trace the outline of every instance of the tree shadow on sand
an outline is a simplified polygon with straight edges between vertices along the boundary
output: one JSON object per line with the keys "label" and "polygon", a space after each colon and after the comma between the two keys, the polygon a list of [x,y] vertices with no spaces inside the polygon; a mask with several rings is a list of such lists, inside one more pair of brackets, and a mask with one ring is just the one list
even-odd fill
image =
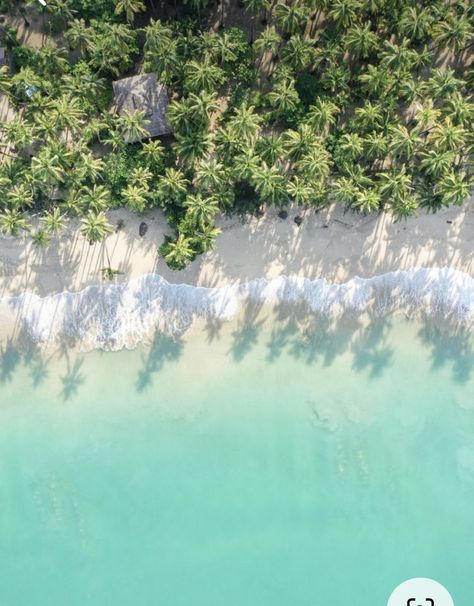
{"label": "tree shadow on sand", "polygon": [[142,392],[151,386],[153,380],[153,376],[161,370],[166,363],[175,362],[181,357],[183,349],[183,343],[181,339],[177,338],[173,338],[160,334],[156,334],[152,345],[146,355],[142,355],[143,367],[139,372],[136,384],[136,388],[138,392]]}
{"label": "tree shadow on sand", "polygon": [[235,362],[239,362],[251,351],[258,341],[258,336],[261,329],[264,324],[264,320],[258,317],[262,306],[253,303],[246,306],[242,320],[238,323],[238,327],[232,334],[233,341],[228,352],[231,355]]}

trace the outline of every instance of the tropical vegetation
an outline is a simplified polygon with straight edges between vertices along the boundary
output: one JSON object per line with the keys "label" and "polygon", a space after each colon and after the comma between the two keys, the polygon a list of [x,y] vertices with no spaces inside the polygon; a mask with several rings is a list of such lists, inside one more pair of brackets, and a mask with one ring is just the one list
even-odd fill
{"label": "tropical vegetation", "polygon": [[[172,267],[181,268],[198,255],[213,248],[220,231],[215,222],[220,213],[264,212],[268,206],[283,208],[291,204],[320,209],[334,202],[358,213],[390,212],[400,221],[422,210],[436,211],[446,206],[463,204],[473,185],[474,112],[474,5],[468,0],[291,0],[186,0],[182,3],[135,0],[49,0],[44,8],[35,0],[28,2],[1,0],[7,19],[2,39],[11,56],[11,66],[0,68],[0,90],[14,112],[1,124],[0,231],[13,237],[28,233],[37,246],[48,246],[72,217],[80,218],[82,234],[92,243],[104,239],[112,230],[106,215],[110,209],[124,206],[137,213],[160,206],[173,232],[158,249]],[[155,72],[169,93],[168,120],[174,135],[157,140],[147,140],[145,111],[120,116],[113,112],[112,81],[140,72]],[[47,40],[39,50],[26,46],[8,20],[19,13],[25,20],[40,10]],[[32,217],[39,215],[39,227],[32,229]]]}

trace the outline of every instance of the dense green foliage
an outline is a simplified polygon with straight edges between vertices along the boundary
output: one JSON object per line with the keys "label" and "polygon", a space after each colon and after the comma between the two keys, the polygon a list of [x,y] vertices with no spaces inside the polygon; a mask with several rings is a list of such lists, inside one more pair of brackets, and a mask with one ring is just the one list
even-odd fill
{"label": "dense green foliage", "polygon": [[[218,212],[245,212],[264,205],[284,206],[293,203],[320,208],[334,201],[361,213],[389,211],[401,220],[422,208],[432,210],[465,201],[472,185],[473,123],[474,119],[472,49],[474,42],[474,10],[468,0],[276,0],[243,0],[239,9],[225,0],[218,6],[206,0],[187,0],[174,19],[172,5],[162,14],[150,3],[137,0],[48,0],[46,25],[53,38],[38,51],[21,45],[14,31],[7,26],[3,41],[10,49],[14,67],[0,72],[0,92],[7,95],[16,113],[14,120],[2,124],[4,155],[0,170],[1,207],[0,228],[12,236],[29,229],[26,211],[41,212],[41,229],[32,234],[35,244],[44,245],[63,227],[65,215],[82,217],[82,233],[93,242],[110,233],[105,213],[110,208],[124,205],[137,212],[160,205],[176,233],[159,248],[171,266],[181,268],[195,256],[213,247],[219,231],[213,223]],[[111,112],[111,81],[140,71],[155,72],[171,94],[167,116],[175,134],[168,140],[126,144],[129,139],[146,132],[144,112],[120,117]],[[244,31],[232,25],[237,20],[248,25]],[[141,28],[132,26],[140,18]]]}

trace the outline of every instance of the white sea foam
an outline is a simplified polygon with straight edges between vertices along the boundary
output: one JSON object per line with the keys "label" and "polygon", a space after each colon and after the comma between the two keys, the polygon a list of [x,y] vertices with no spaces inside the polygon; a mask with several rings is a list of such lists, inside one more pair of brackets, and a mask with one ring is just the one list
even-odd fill
{"label": "white sea foam", "polygon": [[337,318],[345,314],[358,315],[366,313],[381,315],[400,310],[452,318],[471,329],[474,324],[474,279],[465,273],[449,268],[415,268],[407,271],[396,271],[365,279],[356,277],[343,284],[330,283],[325,280],[282,276],[272,280],[258,279],[243,283],[215,288],[198,287],[185,284],[172,284],[157,274],[149,274],[122,284],[90,286],[79,292],[65,292],[43,298],[28,292],[20,296],[1,299],[0,305],[8,305],[15,314],[19,326],[32,340],[41,345],[54,345],[65,339],[85,349],[99,348],[109,350],[133,347],[149,338],[158,331],[171,335],[180,335],[198,318],[226,321],[232,319],[246,302],[259,304],[300,303],[306,304],[309,313]]}

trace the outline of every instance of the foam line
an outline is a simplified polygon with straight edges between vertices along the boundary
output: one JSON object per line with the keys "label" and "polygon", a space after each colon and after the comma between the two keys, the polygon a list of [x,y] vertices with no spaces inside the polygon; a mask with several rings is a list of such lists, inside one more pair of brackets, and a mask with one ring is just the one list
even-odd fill
{"label": "foam line", "polygon": [[416,268],[404,271],[395,271],[365,279],[356,277],[343,284],[334,284],[325,280],[283,276],[269,280],[262,278],[239,284],[213,288],[170,283],[157,274],[148,274],[121,284],[90,286],[79,292],[65,292],[44,298],[28,292],[19,296],[0,299],[0,305],[11,306],[23,331],[35,342],[42,345],[56,344],[65,338],[84,349],[98,348],[112,350],[135,346],[151,337],[158,330],[170,335],[178,335],[188,328],[197,317],[224,321],[232,319],[246,302],[277,304],[282,303],[304,303],[312,313],[337,317],[347,314],[362,314],[368,312],[382,315],[399,310],[420,311],[431,316],[435,314],[457,319],[470,328],[474,325],[474,279],[467,274],[450,268]]}

